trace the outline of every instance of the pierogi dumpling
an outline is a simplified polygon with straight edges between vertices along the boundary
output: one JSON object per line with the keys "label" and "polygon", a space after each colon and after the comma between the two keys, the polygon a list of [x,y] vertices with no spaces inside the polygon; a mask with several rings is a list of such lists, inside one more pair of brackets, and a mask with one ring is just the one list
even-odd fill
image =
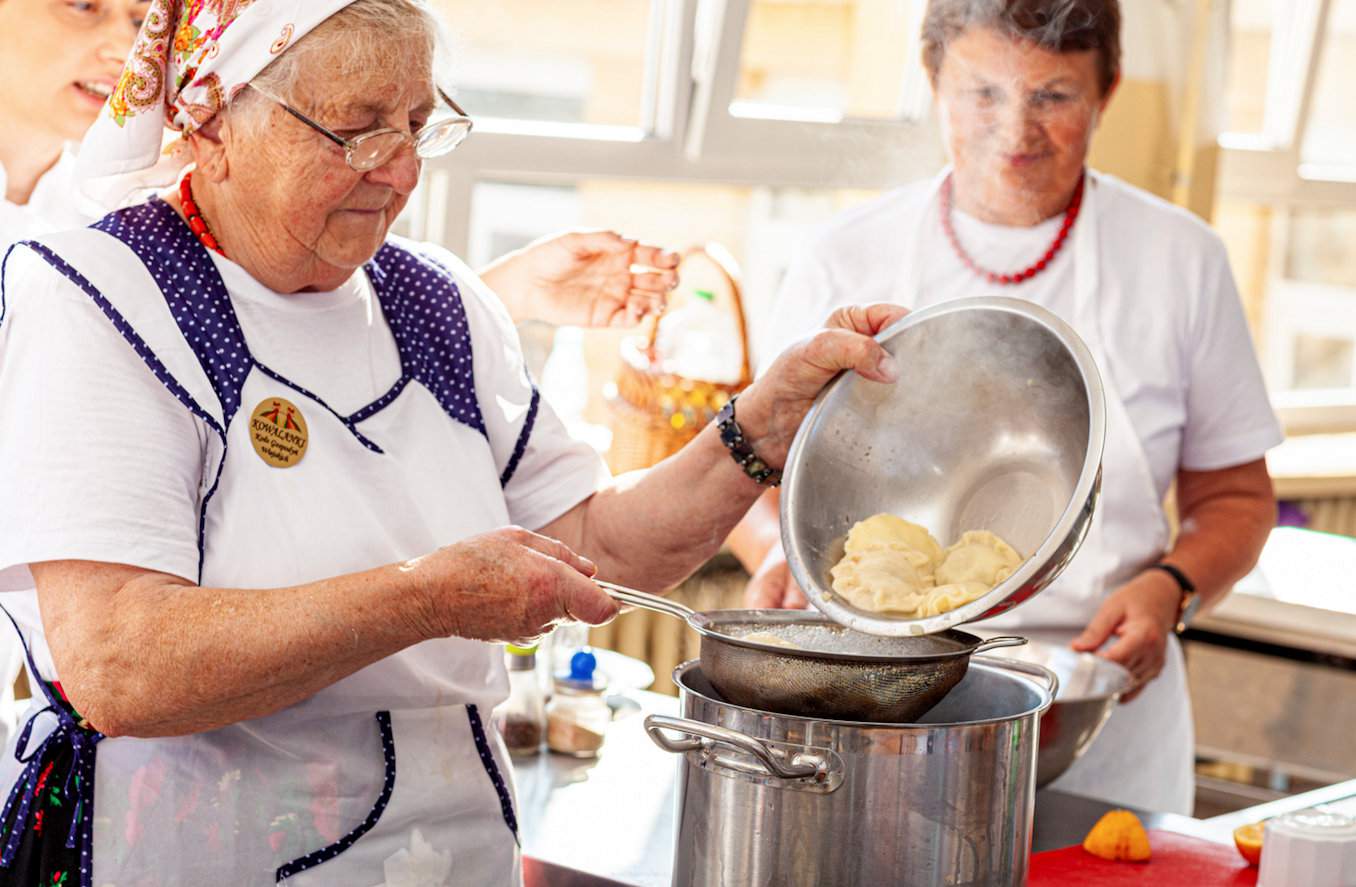
{"label": "pierogi dumpling", "polygon": [[834,592],[851,604],[861,609],[886,613],[912,613],[919,605],[932,585],[930,572],[923,571],[930,564],[926,555],[898,544],[883,544],[848,554],[831,570]]}
{"label": "pierogi dumpling", "polygon": [[918,616],[925,617],[940,615],[965,605],[981,597],[991,590],[991,586],[978,582],[963,582],[938,586],[930,591],[918,611]]}
{"label": "pierogi dumpling", "polygon": [[925,528],[890,514],[878,514],[857,523],[849,532],[845,546],[845,555],[831,570],[833,592],[860,610],[917,618],[940,615],[978,599],[1012,574],[1024,559],[1002,539],[989,531],[969,531],[945,552]]}
{"label": "pierogi dumpling", "polygon": [[753,632],[741,636],[741,639],[756,643],[788,649],[799,650],[803,648],[796,644],[786,640],[771,632]]}
{"label": "pierogi dumpling", "polygon": [[971,531],[963,534],[961,540],[947,550],[935,573],[936,583],[943,584],[979,583],[991,588],[1011,575],[1019,567],[1023,560],[1014,549],[998,536],[988,531]]}
{"label": "pierogi dumpling", "polygon": [[918,552],[926,558],[925,573],[931,574],[941,560],[943,553],[940,544],[925,528],[888,513],[875,515],[855,524],[849,532],[845,546],[846,553],[850,554],[885,546],[899,546]]}

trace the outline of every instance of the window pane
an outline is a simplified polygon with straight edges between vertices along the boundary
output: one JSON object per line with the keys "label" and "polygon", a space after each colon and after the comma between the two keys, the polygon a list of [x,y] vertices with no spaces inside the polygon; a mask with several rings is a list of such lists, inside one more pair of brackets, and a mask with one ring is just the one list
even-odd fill
{"label": "window pane", "polygon": [[[1292,212],[1286,277],[1290,279],[1356,289],[1356,210],[1305,210]],[[1351,309],[1356,312],[1356,295]]]}
{"label": "window pane", "polygon": [[651,3],[642,0],[432,0],[450,30],[452,41],[450,78],[457,89],[458,102],[473,116],[549,122],[634,126],[642,125],[647,41]]}
{"label": "window pane", "polygon": [[1334,0],[1324,40],[1324,47],[1303,149],[1303,158],[1306,163],[1337,166],[1356,166],[1356,116],[1353,112],[1352,83],[1356,81],[1356,0]]}
{"label": "window pane", "polygon": [[1295,338],[1292,388],[1301,390],[1347,388],[1353,384],[1353,340],[1308,335],[1300,335]]}
{"label": "window pane", "polygon": [[837,120],[847,118],[896,119],[913,114],[927,96],[917,48],[923,0],[752,0],[748,16],[732,113],[748,116]]}
{"label": "window pane", "polygon": [[1258,133],[1263,130],[1265,114],[1274,18],[1278,7],[1289,0],[1234,0],[1231,15],[1230,41],[1228,62],[1225,131],[1241,133]]}

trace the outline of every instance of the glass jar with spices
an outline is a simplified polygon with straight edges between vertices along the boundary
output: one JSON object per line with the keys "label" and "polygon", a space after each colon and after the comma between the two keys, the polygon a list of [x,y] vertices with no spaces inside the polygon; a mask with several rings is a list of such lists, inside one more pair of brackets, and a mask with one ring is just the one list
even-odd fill
{"label": "glass jar with spices", "polygon": [[546,718],[543,693],[536,677],[536,646],[522,647],[508,645],[505,650],[510,687],[508,699],[495,711],[495,722],[511,755],[518,756],[536,755],[540,752],[546,725]]}
{"label": "glass jar with spices", "polygon": [[581,758],[596,757],[602,747],[606,731],[611,719],[611,711],[603,696],[606,684],[596,672],[596,657],[588,650],[582,650],[571,657],[569,674],[559,675],[555,681],[555,692],[547,708],[547,744],[552,751]]}

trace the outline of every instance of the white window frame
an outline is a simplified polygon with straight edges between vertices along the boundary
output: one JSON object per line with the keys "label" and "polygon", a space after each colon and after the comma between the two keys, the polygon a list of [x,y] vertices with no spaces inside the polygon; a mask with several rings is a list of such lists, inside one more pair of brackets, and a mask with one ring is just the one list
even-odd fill
{"label": "white window frame", "polygon": [[[651,0],[651,21],[642,125],[630,128],[477,119],[475,134],[452,155],[429,163],[404,221],[404,232],[416,238],[437,241],[464,255],[470,240],[472,193],[478,182],[567,185],[582,179],[616,178],[752,186],[880,190],[932,174],[944,160],[931,120],[813,122],[740,118],[730,114],[751,0],[710,0],[709,33],[698,35],[698,0]],[[697,59],[698,37],[705,52]]]}
{"label": "white window frame", "polygon": [[[1325,44],[1324,38],[1335,7],[1335,0],[1287,0],[1273,37],[1267,105],[1263,132],[1254,134],[1225,133],[1220,137],[1221,157],[1218,195],[1224,200],[1271,206],[1273,215],[1271,270],[1267,282],[1268,301],[1263,361],[1270,366],[1288,358],[1292,343],[1280,341],[1288,332],[1302,332],[1304,307],[1299,305],[1295,324],[1280,320],[1276,301],[1290,296],[1302,301],[1326,301],[1342,288],[1316,286],[1286,279],[1291,212],[1309,209],[1350,209],[1356,206],[1356,165],[1334,169],[1304,163],[1303,148]],[[1356,430],[1356,388],[1322,392],[1282,391],[1273,393],[1273,402],[1288,433]],[[1300,78],[1286,76],[1297,69],[1303,71]]]}

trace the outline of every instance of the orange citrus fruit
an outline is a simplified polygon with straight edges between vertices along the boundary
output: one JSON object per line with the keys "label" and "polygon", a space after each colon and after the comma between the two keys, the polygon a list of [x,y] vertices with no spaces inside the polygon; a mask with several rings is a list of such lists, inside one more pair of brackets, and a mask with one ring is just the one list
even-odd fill
{"label": "orange citrus fruit", "polygon": [[1234,830],[1233,835],[1236,846],[1241,855],[1253,866],[1259,865],[1263,845],[1264,823],[1259,822],[1242,826]]}
{"label": "orange citrus fruit", "polygon": [[1126,810],[1113,810],[1104,815],[1094,826],[1082,844],[1086,851],[1101,858],[1114,861],[1147,862],[1151,856],[1150,842],[1147,833],[1136,816]]}

